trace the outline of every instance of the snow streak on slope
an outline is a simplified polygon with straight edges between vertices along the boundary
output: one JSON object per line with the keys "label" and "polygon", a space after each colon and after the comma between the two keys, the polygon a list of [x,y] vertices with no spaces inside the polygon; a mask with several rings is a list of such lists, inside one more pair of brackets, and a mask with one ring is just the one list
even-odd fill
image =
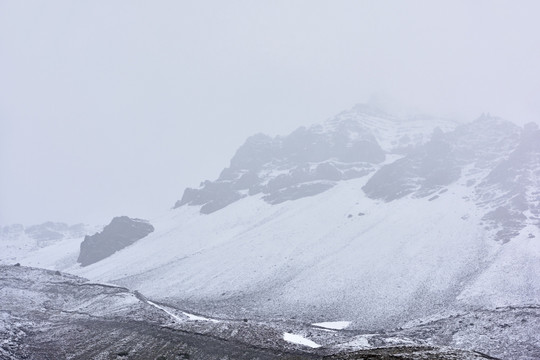
{"label": "snow streak on slope", "polygon": [[194,321],[205,321],[210,322],[217,323],[220,321],[218,320],[212,319],[192,314],[185,312],[180,312],[187,318],[182,318],[178,316],[172,311],[167,308],[167,307],[159,305],[151,301],[147,300],[146,302],[154,307],[163,311],[173,318],[174,320],[179,322],[183,322],[187,320]]}
{"label": "snow streak on slope", "polygon": [[341,330],[346,328],[350,325],[351,321],[336,321],[334,322],[326,322],[314,323],[311,325],[315,326],[330,329],[337,330]]}
{"label": "snow streak on slope", "polygon": [[318,348],[322,346],[314,342],[299,335],[288,333],[284,333],[283,338],[285,341],[305,346],[312,348]]}

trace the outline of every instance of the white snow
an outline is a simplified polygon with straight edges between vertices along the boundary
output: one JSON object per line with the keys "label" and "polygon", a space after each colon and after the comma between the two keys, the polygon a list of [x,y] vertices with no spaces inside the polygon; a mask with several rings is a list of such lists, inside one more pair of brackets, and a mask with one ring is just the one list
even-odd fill
{"label": "white snow", "polygon": [[147,300],[147,303],[163,311],[169,315],[174,319],[179,322],[183,322],[186,320],[180,317],[179,317],[175,314],[164,307],[155,303],[151,301]]}
{"label": "white snow", "polygon": [[[183,322],[187,320],[185,319],[180,317],[165,307],[157,304],[147,299],[147,303],[165,312],[178,322]],[[180,312],[187,317],[189,321],[205,321],[210,322],[217,323],[220,321],[218,320],[204,317],[195,315],[185,312]]]}
{"label": "white snow", "polygon": [[53,270],[64,270],[76,264],[76,261],[83,238],[67,238],[54,241],[50,241],[44,244],[38,244],[36,240],[30,238],[27,236],[23,235],[14,239],[0,239],[0,264],[7,264],[20,263],[25,266],[38,267]]}
{"label": "white snow", "polygon": [[302,336],[290,333],[289,333],[284,332],[283,339],[288,342],[305,346],[312,348],[318,348],[322,346]]}
{"label": "white snow", "polygon": [[374,336],[372,335],[363,335],[353,339],[353,340],[341,345],[340,347],[344,348],[353,349],[364,349],[373,347],[370,345],[368,338]]}
{"label": "white snow", "polygon": [[183,314],[189,318],[189,320],[196,321],[206,321],[216,323],[221,322],[218,320],[199,316],[185,312],[182,312]]}
{"label": "white snow", "polygon": [[339,330],[341,330],[347,328],[350,324],[352,322],[348,321],[336,321],[332,322],[326,322],[314,323],[311,325],[324,328],[328,329]]}
{"label": "white snow", "polygon": [[349,111],[345,111],[335,117],[319,125],[320,132],[327,132],[333,130],[341,121],[353,121],[358,122],[373,133],[379,144],[384,150],[389,151],[397,146],[405,135],[412,141],[421,143],[425,143],[429,140],[434,129],[438,127],[445,132],[452,130],[459,124],[452,120],[434,117],[420,116],[413,117],[405,115],[395,116],[390,116],[387,114],[367,114],[362,106],[359,108],[355,107]]}

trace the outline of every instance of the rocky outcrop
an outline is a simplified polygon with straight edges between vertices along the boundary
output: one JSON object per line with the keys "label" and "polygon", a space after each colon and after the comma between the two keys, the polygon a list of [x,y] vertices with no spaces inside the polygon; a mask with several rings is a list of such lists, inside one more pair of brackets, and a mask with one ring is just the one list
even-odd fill
{"label": "rocky outcrop", "polygon": [[103,259],[124,248],[145,237],[149,234],[154,231],[154,227],[145,220],[137,219],[132,219],[126,216],[114,218],[109,225],[105,226],[102,232],[90,236],[86,236],[81,244],[79,256],[77,262],[84,266],[92,264]]}
{"label": "rocky outcrop", "polygon": [[[348,118],[342,114],[339,118],[331,120],[323,124],[299,128],[287,136],[272,137],[260,134],[251,137],[237,150],[228,167],[223,170],[216,181],[204,181],[199,189],[188,188],[184,192],[182,199],[176,202],[175,208],[185,205],[201,206],[201,213],[208,214],[223,208],[246,196],[261,195],[266,202],[273,204],[315,195],[332,188],[339,181],[362,177],[374,171],[375,165],[385,161],[386,153],[380,145],[374,133],[360,121]],[[369,115],[362,113],[360,117]]]}
{"label": "rocky outcrop", "polygon": [[[389,153],[401,155],[416,151],[418,147],[429,141],[434,128],[441,127],[442,131],[454,130],[456,124],[451,121],[430,117],[403,118],[394,116],[370,105],[357,105],[353,109],[343,112],[326,122],[308,127],[301,127],[286,136],[271,137],[263,134],[258,134],[251,137],[237,150],[228,167],[224,169],[215,181],[204,181],[198,189],[186,188],[181,199],[175,203],[174,209],[185,205],[200,206],[200,213],[208,214],[221,209],[247,196],[259,195],[263,200],[271,204],[313,196],[328,190],[341,181],[364,177],[375,172],[386,159]],[[435,182],[444,181],[448,177],[455,177],[454,171],[447,174],[429,174]],[[437,153],[429,153],[434,157]]]}
{"label": "rocky outcrop", "polygon": [[373,175],[363,189],[368,197],[382,199],[389,201],[400,198],[415,192],[417,197],[427,196],[459,179],[461,170],[456,160],[452,155],[452,146],[440,129],[436,129],[430,141],[412,152],[407,156],[383,167]]}
{"label": "rocky outcrop", "polygon": [[482,224],[486,230],[493,231],[494,238],[505,243],[517,236],[528,225],[540,227],[540,193],[538,189],[540,184],[540,132],[536,124],[529,124],[522,128],[498,118],[485,115],[471,123],[462,125],[451,132],[436,131],[429,142],[419,147],[402,158],[383,167],[374,174],[363,188],[369,198],[391,201],[410,195],[416,198],[431,197],[427,200],[435,200],[441,192],[446,191],[445,187],[458,181],[474,189],[474,196],[470,199],[485,212]]}

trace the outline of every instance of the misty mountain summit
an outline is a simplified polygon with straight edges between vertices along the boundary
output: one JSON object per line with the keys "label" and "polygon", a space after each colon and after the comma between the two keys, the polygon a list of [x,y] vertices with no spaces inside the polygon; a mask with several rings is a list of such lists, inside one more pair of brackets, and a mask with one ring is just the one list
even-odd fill
{"label": "misty mountain summit", "polygon": [[[498,230],[496,238],[507,242],[530,220],[537,219],[539,210],[534,189],[540,186],[538,178],[540,133],[535,123],[526,125],[523,129],[507,121],[484,114],[474,122],[467,124],[458,124],[452,121],[430,117],[398,118],[372,106],[361,104],[325,123],[297,129],[287,136],[270,137],[262,134],[252,136],[239,148],[229,164],[215,181],[204,181],[198,189],[188,188],[174,207],[199,206],[201,214],[211,214],[247,196],[258,196],[267,203],[276,204],[319,194],[328,190],[340,182],[360,178],[368,179],[362,190],[368,198],[392,201],[408,196],[418,199],[427,198],[434,200],[439,197],[438,193],[447,191],[447,186],[464,181],[475,190],[470,200],[486,212],[483,220],[487,226]],[[533,217],[529,219],[522,213],[530,210]]]}
{"label": "misty mountain summit", "polygon": [[271,204],[277,204],[319,194],[331,188],[338,182],[366,176],[374,172],[379,164],[385,162],[387,155],[407,153],[420,146],[429,139],[429,134],[436,125],[450,130],[455,126],[454,122],[438,118],[416,119],[405,119],[386,114],[385,112],[372,106],[359,104],[350,111],[342,113],[335,118],[322,124],[299,128],[287,136],[270,137],[262,134],[253,135],[238,149],[227,168],[223,169],[218,179],[214,181],[205,181],[199,189],[187,188],[181,199],[175,203],[175,208],[185,205],[201,206],[201,213],[208,214],[218,210],[246,196],[262,195],[262,199]]}
{"label": "misty mountain summit", "polygon": [[154,228],[148,221],[139,219],[133,219],[126,216],[112,218],[111,223],[104,227],[103,231],[90,236],[90,235],[85,236],[84,240],[80,246],[80,253],[77,262],[83,266],[87,266],[103,259],[145,237],[149,234],[154,231]]}

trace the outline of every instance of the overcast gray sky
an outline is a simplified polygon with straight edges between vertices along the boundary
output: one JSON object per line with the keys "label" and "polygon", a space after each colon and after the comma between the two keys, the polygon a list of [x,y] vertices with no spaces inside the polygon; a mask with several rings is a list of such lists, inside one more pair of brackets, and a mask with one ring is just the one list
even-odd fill
{"label": "overcast gray sky", "polygon": [[106,223],[115,215],[149,217],[172,206],[187,186],[197,186],[202,179],[215,179],[245,138],[254,133],[285,134],[299,126],[321,121],[375,94],[382,94],[401,104],[428,112],[470,120],[486,111],[520,123],[540,120],[540,1],[429,1],[317,1],[313,0],[231,1],[12,1],[0,0],[0,224],[52,221]]}

